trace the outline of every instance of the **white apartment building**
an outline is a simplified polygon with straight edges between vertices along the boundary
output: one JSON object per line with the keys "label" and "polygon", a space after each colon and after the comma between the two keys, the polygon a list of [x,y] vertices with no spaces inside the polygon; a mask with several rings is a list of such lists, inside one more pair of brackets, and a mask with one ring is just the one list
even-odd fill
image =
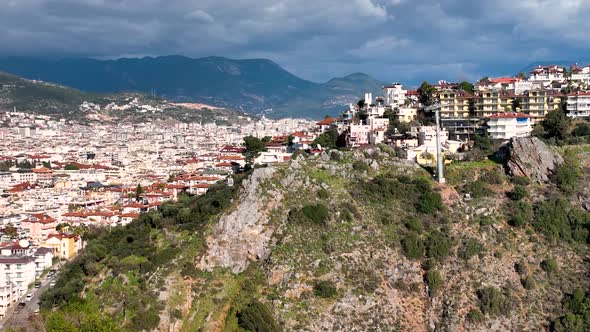
{"label": "white apartment building", "polygon": [[531,116],[521,113],[499,113],[489,116],[487,123],[488,126],[487,131],[492,139],[509,139],[515,137],[526,137],[530,135],[532,131],[532,125]]}
{"label": "white apartment building", "polygon": [[19,297],[17,287],[12,283],[7,281],[2,277],[0,277],[0,319],[4,318],[7,310],[10,306],[16,303]]}
{"label": "white apartment building", "polygon": [[3,278],[8,282],[14,283],[18,289],[18,294],[19,296],[25,293],[29,285],[35,281],[36,273],[35,257],[29,256],[0,256],[0,274],[3,274]]}
{"label": "white apartment building", "polygon": [[385,101],[386,105],[393,107],[391,108],[400,107],[404,107],[405,103],[407,91],[403,89],[402,84],[398,83],[394,83],[390,86],[387,86],[382,89],[385,90]]}
{"label": "white apartment building", "polygon": [[367,124],[350,124],[347,139],[347,145],[354,147],[369,144],[377,144],[382,143],[385,139],[385,133],[389,125],[389,119],[385,118],[369,117],[367,120]]}
{"label": "white apartment building", "polygon": [[[436,147],[436,126],[423,126],[418,128],[412,126],[412,132],[417,133],[419,146]],[[446,128],[442,128],[440,132],[440,141],[441,145],[445,145],[449,137],[449,134]]]}
{"label": "white apartment building", "polygon": [[35,250],[34,256],[35,258],[35,276],[38,277],[42,274],[44,270],[49,269],[52,265],[52,261],[54,256],[53,253],[53,248],[40,247]]}
{"label": "white apartment building", "polygon": [[543,86],[547,87],[551,85],[551,83],[555,81],[560,82],[565,82],[565,68],[556,65],[546,66],[540,66],[540,65],[534,69],[530,72],[530,76],[529,81],[535,82],[539,82],[543,84]]}
{"label": "white apartment building", "polygon": [[590,117],[590,91],[585,92],[580,92],[572,93],[568,95],[567,104],[568,116],[573,118],[584,117]]}
{"label": "white apartment building", "polygon": [[33,172],[30,170],[19,170],[17,171],[12,173],[13,180],[18,183],[22,183],[26,182],[33,183],[37,181],[37,174]]}
{"label": "white apartment building", "polygon": [[578,67],[577,65],[573,65],[575,66],[572,66],[572,70],[571,81],[575,83],[582,83],[587,85],[590,84],[590,65],[589,65],[582,67]]}

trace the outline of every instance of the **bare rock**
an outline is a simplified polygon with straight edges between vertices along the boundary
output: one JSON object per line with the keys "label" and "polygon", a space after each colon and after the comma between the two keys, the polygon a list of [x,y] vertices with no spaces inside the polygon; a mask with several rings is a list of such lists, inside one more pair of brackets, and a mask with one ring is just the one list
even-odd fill
{"label": "bare rock", "polygon": [[507,167],[510,174],[514,176],[525,176],[537,182],[547,182],[556,169],[557,166],[563,163],[563,158],[540,140],[534,137],[528,137],[526,138],[512,138],[507,147]]}
{"label": "bare rock", "polygon": [[248,179],[244,180],[239,202],[237,208],[222,216],[216,226],[212,235],[207,238],[208,251],[197,265],[201,269],[211,270],[216,267],[230,268],[235,273],[243,272],[251,261],[266,259],[270,253],[271,239],[275,228],[268,226],[270,219],[269,214],[273,207],[272,204],[277,204],[282,200],[279,192],[273,193],[273,200],[265,199],[258,191],[261,183],[272,178],[275,172],[273,167],[255,169]]}

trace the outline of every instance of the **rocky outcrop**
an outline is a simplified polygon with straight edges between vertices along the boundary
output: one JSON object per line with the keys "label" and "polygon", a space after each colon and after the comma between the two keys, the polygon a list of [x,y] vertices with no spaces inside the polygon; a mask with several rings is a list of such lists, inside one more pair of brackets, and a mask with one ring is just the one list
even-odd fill
{"label": "rocky outcrop", "polygon": [[272,199],[265,199],[259,189],[264,182],[272,178],[275,172],[273,167],[255,169],[250,177],[243,181],[240,196],[237,208],[221,217],[212,235],[207,238],[207,251],[198,264],[198,268],[210,270],[216,267],[223,267],[231,269],[235,273],[243,272],[251,261],[266,259],[270,253],[271,239],[275,228],[269,227],[270,215],[273,205],[279,204],[283,194],[265,189],[266,194],[272,195]]}
{"label": "rocky outcrop", "polygon": [[507,147],[506,165],[509,173],[514,176],[525,176],[534,181],[540,182],[544,182],[548,181],[550,176],[555,170],[557,166],[563,163],[563,158],[540,140],[534,137],[529,137],[525,138],[512,138]]}

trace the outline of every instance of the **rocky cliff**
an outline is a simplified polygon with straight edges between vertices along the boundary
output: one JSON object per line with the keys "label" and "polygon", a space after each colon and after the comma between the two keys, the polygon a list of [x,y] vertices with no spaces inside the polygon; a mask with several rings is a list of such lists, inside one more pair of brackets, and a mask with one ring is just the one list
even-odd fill
{"label": "rocky cliff", "polygon": [[[589,272],[583,256],[561,243],[550,244],[507,224],[501,201],[505,200],[506,185],[493,186],[489,197],[468,201],[460,200],[455,185],[435,186],[433,192],[440,193],[446,206],[434,214],[421,212],[420,201],[429,190],[418,180],[429,176],[424,171],[390,156],[391,150],[377,149],[351,153],[331,152],[310,160],[296,159],[291,164],[256,170],[245,184],[237,206],[221,218],[208,239],[208,249],[198,266],[228,278],[228,274],[217,268],[229,268],[239,278],[251,269],[260,271],[255,298],[266,305],[285,330],[312,331],[384,331],[389,330],[412,331],[490,331],[540,330],[547,327],[552,314],[558,313],[563,292],[577,284]],[[561,159],[539,140],[513,140],[510,163],[514,174],[544,181]],[[486,312],[482,307],[480,291],[486,288],[498,290],[504,307]],[[329,210],[329,216],[317,223],[302,213],[308,207],[317,211],[323,206]],[[561,272],[550,276],[541,266],[549,256],[557,259]],[[325,297],[317,288],[322,281],[335,286],[334,294]],[[225,329],[230,331],[233,323],[230,310],[217,320],[225,320]],[[432,270],[440,277],[440,285],[426,281]],[[408,253],[415,244],[418,252],[415,257]],[[495,167],[492,172],[502,172],[501,167]]]}
{"label": "rocky cliff", "polygon": [[563,163],[563,158],[557,153],[539,139],[535,137],[527,137],[525,138],[513,138],[508,144],[507,166],[510,174],[514,176],[524,176],[538,182],[547,182],[550,176],[555,170],[557,166]]}

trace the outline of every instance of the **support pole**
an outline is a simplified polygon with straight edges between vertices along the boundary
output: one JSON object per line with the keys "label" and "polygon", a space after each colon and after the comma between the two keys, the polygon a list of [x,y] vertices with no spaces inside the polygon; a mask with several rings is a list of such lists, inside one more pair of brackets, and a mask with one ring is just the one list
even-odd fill
{"label": "support pole", "polygon": [[437,173],[437,181],[440,183],[444,183],[445,181],[443,174],[443,167],[442,152],[440,136],[440,107],[435,108],[436,128],[436,139]]}

